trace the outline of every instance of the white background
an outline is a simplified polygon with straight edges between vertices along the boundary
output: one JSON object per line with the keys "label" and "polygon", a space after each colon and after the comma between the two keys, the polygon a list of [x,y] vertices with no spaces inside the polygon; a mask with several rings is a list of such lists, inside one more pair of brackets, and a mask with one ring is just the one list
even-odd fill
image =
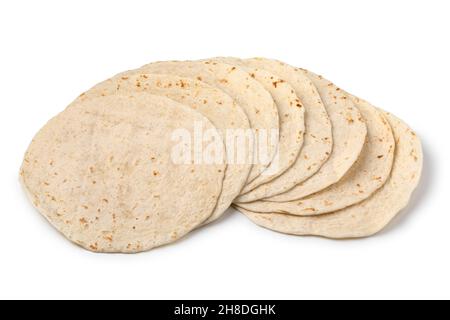
{"label": "white background", "polygon": [[[182,299],[249,298],[289,299],[316,298],[450,298],[450,209],[449,176],[450,159],[449,142],[450,118],[450,1],[320,1],[233,1],[112,1],[31,1],[0,1],[0,57],[1,145],[0,168],[0,298],[178,298]],[[422,136],[426,157],[423,181],[410,206],[387,230],[370,239],[343,241],[288,236],[264,230],[233,211],[220,222],[198,231],[176,244],[138,255],[95,255],[72,245],[49,226],[27,201],[18,182],[18,172],[24,152],[37,130],[82,92],[96,83],[122,71],[156,60],[205,58],[218,55],[244,57],[261,56],[280,59],[322,74],[347,90],[393,112],[408,122]]]}

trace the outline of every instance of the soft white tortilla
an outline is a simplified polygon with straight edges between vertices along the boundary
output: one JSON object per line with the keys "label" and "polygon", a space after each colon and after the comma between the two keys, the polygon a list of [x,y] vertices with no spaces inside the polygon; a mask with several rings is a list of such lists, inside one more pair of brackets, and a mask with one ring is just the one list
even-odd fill
{"label": "soft white tortilla", "polygon": [[269,182],[278,177],[289,169],[294,164],[298,157],[304,142],[305,124],[304,115],[305,117],[305,109],[292,86],[291,86],[283,79],[263,69],[251,67],[246,61],[236,58],[226,57],[228,58],[220,57],[213,60],[241,67],[247,72],[256,80],[261,83],[264,87],[272,96],[277,106],[280,119],[280,133],[278,151],[268,168],[258,177],[246,185],[242,192],[244,194],[265,183]]}
{"label": "soft white tortilla", "polygon": [[[144,251],[176,241],[198,226],[211,216],[222,188],[225,165],[174,164],[170,154],[176,142],[172,141],[172,135],[177,128],[187,130],[193,135],[194,123],[199,123],[220,137],[212,124],[201,114],[168,98],[139,93],[125,96],[109,96],[82,101],[82,106],[70,108],[50,121],[35,137],[26,154],[21,171],[21,180],[33,204],[62,234],[75,243],[94,252],[131,253]],[[224,152],[224,145],[220,143],[217,152]]]}
{"label": "soft white tortilla", "polygon": [[237,198],[235,202],[238,203],[251,202],[257,200],[271,197],[285,192],[291,189],[300,183],[305,181],[317,172],[330,156],[333,145],[332,128],[330,120],[324,105],[317,90],[312,81],[293,67],[278,61],[261,58],[249,59],[244,62],[252,68],[259,68],[270,72],[285,80],[290,85],[294,88],[296,94],[299,98],[305,109],[305,130],[304,143],[299,156],[291,168],[279,177],[268,183],[262,185],[250,192]]}
{"label": "soft white tortilla", "polygon": [[254,79],[246,72],[240,68],[215,61],[172,61],[168,62],[158,62],[149,64],[135,72],[143,72],[165,74],[171,74],[196,79],[217,87],[225,92],[233,98],[244,110],[250,122],[251,127],[256,130],[265,130],[276,134],[276,139],[270,139],[267,143],[267,159],[256,159],[255,163],[250,173],[248,181],[252,181],[262,173],[270,164],[276,153],[278,144],[279,124],[279,118],[277,108],[270,94],[264,88],[261,84]]}
{"label": "soft white tortilla", "polygon": [[367,128],[364,120],[359,110],[343,90],[337,87],[332,83],[322,77],[302,69],[297,69],[297,73],[302,73],[311,79],[317,88],[326,107],[332,123],[333,129],[333,150],[329,159],[315,175],[287,192],[273,197],[267,198],[266,200],[277,202],[282,202],[299,200],[323,190],[336,183],[346,174],[358,159],[364,145],[367,133]]}
{"label": "soft white tortilla", "polygon": [[[227,129],[240,130],[247,130],[251,128],[244,111],[235,103],[233,99],[222,91],[201,81],[172,75],[162,75],[143,73],[133,73],[128,75],[117,76],[99,84],[81,96],[77,102],[96,97],[114,94],[126,94],[140,92],[163,96],[188,106],[201,113],[211,121],[214,126],[219,129],[223,139],[227,141]],[[250,163],[238,164],[233,159],[229,159],[223,184],[223,189],[216,208],[214,212],[206,223],[214,221],[221,217],[230,206],[234,199],[239,195],[247,180],[252,166]],[[249,159],[251,149],[248,144],[253,141],[247,141],[247,147],[243,149],[245,159]],[[226,145],[227,153],[234,145]]]}
{"label": "soft white tortilla", "polygon": [[361,203],[334,213],[311,217],[304,217],[282,214],[258,214],[242,209],[238,209],[255,223],[263,227],[279,232],[296,235],[312,235],[338,239],[366,237],[376,234],[380,231],[403,209],[407,206],[412,194],[420,180],[423,163],[423,155],[420,140],[412,130],[404,123],[392,115],[386,114],[393,130],[396,141],[396,151],[392,173],[386,184],[370,198]]}
{"label": "soft white tortilla", "polygon": [[318,215],[337,211],[350,206],[361,202],[369,197],[384,185],[390,174],[393,162],[395,147],[395,142],[391,127],[383,114],[368,103],[357,98],[353,98],[355,103],[360,110],[367,123],[368,131],[367,141],[359,158],[355,164],[347,174],[336,184],[322,191],[298,201],[282,202],[277,202],[259,201],[238,205],[245,209],[256,212],[273,213],[283,213],[303,216]]}

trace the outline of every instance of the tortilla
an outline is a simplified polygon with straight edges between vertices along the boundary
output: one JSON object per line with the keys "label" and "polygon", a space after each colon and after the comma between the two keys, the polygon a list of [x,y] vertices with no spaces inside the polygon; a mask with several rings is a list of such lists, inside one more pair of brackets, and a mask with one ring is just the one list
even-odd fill
{"label": "tortilla", "polygon": [[246,193],[265,183],[269,182],[278,177],[291,167],[297,159],[304,142],[305,125],[304,116],[304,108],[294,89],[283,79],[265,70],[248,66],[244,60],[228,57],[230,58],[214,58],[214,60],[241,67],[247,72],[256,80],[261,83],[264,87],[272,96],[278,109],[280,120],[280,133],[278,151],[268,168],[257,178],[245,186],[241,193]]}
{"label": "tortilla", "polygon": [[[36,136],[26,153],[21,172],[21,179],[33,204],[62,234],[75,243],[94,252],[115,252],[132,253],[144,251],[176,241],[201,224],[212,214],[221,191],[225,164],[175,164],[171,158],[175,142],[171,140],[175,130],[182,129],[193,135],[194,123],[200,124],[220,139],[213,125],[199,113],[168,98],[141,93],[131,95],[102,97],[83,101],[80,106],[70,108],[50,121]],[[216,154],[224,153],[224,145],[216,143]],[[203,143],[204,149],[210,144]]]}
{"label": "tortilla", "polygon": [[302,73],[297,72],[295,68],[278,61],[259,58],[246,60],[245,63],[252,67],[267,70],[272,73],[283,79],[294,88],[296,94],[299,98],[305,109],[305,134],[303,147],[298,158],[291,168],[279,177],[270,182],[260,186],[252,191],[236,199],[235,203],[251,202],[257,200],[271,197],[285,192],[293,188],[300,183],[308,179],[318,171],[330,156],[333,145],[332,128],[330,120],[324,105],[316,88],[310,79]]}
{"label": "tortilla", "polygon": [[361,202],[369,197],[384,185],[390,174],[393,162],[395,147],[395,142],[391,128],[385,116],[368,103],[357,98],[352,98],[366,120],[368,131],[367,141],[359,158],[355,164],[342,180],[336,184],[320,192],[298,201],[284,202],[280,203],[274,202],[261,201],[245,204],[240,204],[240,207],[254,212],[277,213],[284,213],[303,216],[318,215],[337,211],[350,206]]}
{"label": "tortilla", "polygon": [[309,77],[316,86],[328,112],[333,126],[333,150],[329,159],[316,174],[307,180],[285,193],[266,199],[275,202],[282,202],[299,200],[323,190],[336,183],[346,174],[358,159],[364,145],[367,133],[367,128],[364,120],[359,110],[347,95],[339,88],[329,81],[322,77],[302,69],[297,69],[297,72],[302,73]]}
{"label": "tortilla", "polygon": [[396,149],[392,173],[386,184],[370,198],[361,203],[334,213],[311,217],[304,217],[282,214],[260,214],[240,209],[251,221],[263,227],[279,232],[296,235],[312,235],[338,239],[366,237],[373,235],[384,229],[395,216],[406,207],[412,195],[420,180],[423,163],[423,156],[421,144],[415,133],[403,122],[390,114],[386,114],[393,130],[396,141]]}
{"label": "tortilla", "polygon": [[138,72],[143,72],[163,74],[170,74],[200,80],[217,87],[232,97],[245,111],[250,122],[251,127],[259,132],[263,132],[274,133],[274,139],[268,139],[267,144],[267,155],[266,159],[260,158],[255,159],[248,180],[250,182],[260,175],[269,165],[274,157],[278,146],[279,122],[278,112],[275,104],[270,94],[265,90],[263,86],[250,76],[248,73],[237,67],[222,63],[208,60],[209,61],[180,61],[158,62],[149,64],[141,68]]}
{"label": "tortilla", "polygon": [[[144,92],[169,98],[190,107],[199,112],[209,119],[215,127],[219,129],[223,140],[227,141],[228,129],[241,130],[247,130],[251,128],[244,111],[236,104],[232,98],[217,88],[197,80],[170,75],[159,75],[144,73],[134,73],[127,76],[118,76],[101,83],[81,96],[78,100],[83,100],[106,95],[117,94],[126,94],[138,92]],[[206,223],[214,221],[221,217],[230,206],[234,199],[239,195],[247,180],[252,166],[248,163],[239,164],[230,156],[227,165],[223,187],[216,209]],[[244,151],[244,158],[249,159],[251,149],[248,144]],[[231,154],[229,149],[234,148],[233,144],[226,145],[227,154]],[[245,143],[250,144],[251,140]]]}

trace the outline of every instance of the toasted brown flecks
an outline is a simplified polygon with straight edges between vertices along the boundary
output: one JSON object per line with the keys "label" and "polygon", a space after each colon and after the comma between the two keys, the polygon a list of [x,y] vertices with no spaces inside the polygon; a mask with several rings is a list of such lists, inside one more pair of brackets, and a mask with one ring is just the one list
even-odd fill
{"label": "toasted brown flecks", "polygon": [[414,158],[413,159],[415,160],[416,163],[418,161],[418,157],[416,151],[417,150],[412,149],[410,153],[410,156]]}
{"label": "toasted brown flecks", "polygon": [[228,80],[226,79],[220,79],[219,82],[223,84],[227,84],[228,82]]}
{"label": "toasted brown flecks", "polygon": [[86,210],[90,209],[89,208],[88,206],[84,205],[81,206]]}
{"label": "toasted brown flecks", "polygon": [[277,80],[279,81],[275,81],[272,83],[275,88],[277,88],[279,83],[280,84],[281,84],[285,82],[284,80]]}
{"label": "toasted brown flecks", "polygon": [[305,208],[304,211],[307,212],[315,212],[318,210],[314,208]]}
{"label": "toasted brown flecks", "polygon": [[130,79],[128,78],[130,77],[125,76],[124,75],[121,79],[125,81]]}
{"label": "toasted brown flecks", "polygon": [[88,247],[91,247],[89,248],[95,251],[99,250],[98,249],[98,243],[97,242],[93,244],[92,244]]}
{"label": "toasted brown flecks", "polygon": [[381,155],[377,156],[378,159],[382,159],[384,156],[385,155]]}
{"label": "toasted brown flecks", "polygon": [[84,225],[85,225],[89,222],[84,218],[82,218],[78,220],[80,221],[79,222]]}
{"label": "toasted brown flecks", "polygon": [[105,203],[109,203],[108,199],[105,198],[101,200],[104,202]]}
{"label": "toasted brown flecks", "polygon": [[153,170],[153,174],[154,176],[158,176],[161,174],[159,172],[155,170],[154,172]]}

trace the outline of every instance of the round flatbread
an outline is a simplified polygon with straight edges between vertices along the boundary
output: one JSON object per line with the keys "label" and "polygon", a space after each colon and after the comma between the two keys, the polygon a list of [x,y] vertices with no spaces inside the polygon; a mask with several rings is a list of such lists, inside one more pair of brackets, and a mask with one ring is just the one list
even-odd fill
{"label": "round flatbread", "polygon": [[287,192],[267,199],[266,200],[277,202],[282,202],[299,200],[323,190],[336,183],[346,174],[357,160],[361,152],[364,145],[367,133],[367,128],[364,120],[359,110],[343,90],[337,87],[332,83],[322,77],[302,69],[297,69],[297,72],[305,74],[315,84],[324,103],[331,120],[333,129],[333,150],[329,159],[315,175]]}
{"label": "round flatbread", "polygon": [[[21,171],[21,179],[33,204],[62,234],[75,243],[93,252],[116,252],[131,253],[144,251],[176,241],[201,224],[212,214],[221,191],[225,164],[178,164],[173,161],[173,153],[178,142],[173,140],[175,131],[181,130],[192,137],[197,123],[221,140],[213,125],[201,114],[168,98],[141,93],[132,95],[99,97],[81,102],[82,106],[70,108],[50,121],[35,137],[26,154]],[[225,152],[223,142],[214,144],[215,158],[220,159],[220,154]],[[210,143],[203,142],[202,146],[205,151]],[[185,152],[186,157],[192,154]]]}
{"label": "round flatbread", "polygon": [[225,58],[214,58],[214,60],[241,67],[263,86],[272,96],[278,109],[280,120],[280,134],[278,147],[278,151],[268,168],[258,177],[246,185],[242,192],[244,194],[265,183],[269,182],[278,177],[289,169],[294,164],[298,157],[304,142],[305,124],[304,117],[305,109],[302,104],[295,91],[285,80],[263,69],[251,67],[243,60],[229,57]]}
{"label": "round flatbread", "polygon": [[[207,60],[209,61],[181,61],[159,62],[149,64],[141,68],[138,72],[170,74],[184,77],[196,79],[217,87],[225,92],[233,98],[244,110],[250,122],[251,127],[258,132],[263,132],[268,133],[269,138],[266,142],[259,138],[257,143],[263,143],[267,145],[267,155],[264,157],[255,158],[249,161],[254,164],[251,170],[248,181],[250,182],[260,175],[269,165],[275,155],[278,146],[279,128],[279,118],[277,108],[270,94],[264,88],[261,84],[254,79],[246,72],[240,68],[215,61]],[[262,136],[256,134],[257,138]]]}
{"label": "round flatbread", "polygon": [[240,207],[254,212],[273,213],[283,213],[303,216],[318,215],[337,211],[350,206],[361,202],[369,197],[384,185],[390,174],[393,162],[395,147],[395,142],[391,128],[385,116],[368,103],[357,98],[351,97],[361,112],[366,122],[368,130],[367,140],[359,158],[355,164],[345,176],[336,184],[322,191],[298,201],[280,202],[257,201],[252,203],[240,204]]}
{"label": "round flatbread", "polygon": [[[138,92],[143,92],[166,97],[190,107],[207,117],[218,130],[224,141],[234,141],[232,134],[241,130],[250,130],[250,125],[244,111],[236,104],[232,98],[217,88],[197,80],[171,75],[162,75],[143,73],[131,73],[133,74],[117,76],[101,83],[81,96],[77,101],[82,101],[90,98],[114,94],[132,94]],[[206,223],[214,221],[221,217],[230,206],[233,201],[240,193],[248,178],[252,165],[248,163],[238,164],[233,157],[238,151],[233,143],[226,144],[226,149],[229,156],[223,187],[216,209]],[[249,159],[251,147],[248,146],[253,141],[246,141],[246,148],[241,149],[244,159]]]}
{"label": "round flatbread", "polygon": [[421,144],[415,133],[403,122],[390,114],[386,114],[393,130],[396,141],[396,150],[392,173],[386,184],[370,198],[361,203],[334,213],[311,217],[304,217],[282,214],[261,214],[239,209],[255,223],[263,227],[279,232],[296,235],[312,235],[338,239],[366,237],[376,234],[384,228],[400,211],[406,207],[412,194],[420,180],[423,162],[423,156]]}
{"label": "round flatbread", "polygon": [[278,61],[260,58],[245,60],[245,63],[251,67],[266,70],[276,75],[285,81],[294,88],[296,94],[299,98],[305,109],[305,130],[304,143],[299,156],[294,164],[284,174],[268,183],[262,185],[248,193],[237,198],[235,202],[240,203],[250,202],[274,196],[288,191],[309,178],[317,172],[329,157],[332,151],[333,144],[332,129],[331,122],[324,105],[317,90],[312,81],[293,67]]}

